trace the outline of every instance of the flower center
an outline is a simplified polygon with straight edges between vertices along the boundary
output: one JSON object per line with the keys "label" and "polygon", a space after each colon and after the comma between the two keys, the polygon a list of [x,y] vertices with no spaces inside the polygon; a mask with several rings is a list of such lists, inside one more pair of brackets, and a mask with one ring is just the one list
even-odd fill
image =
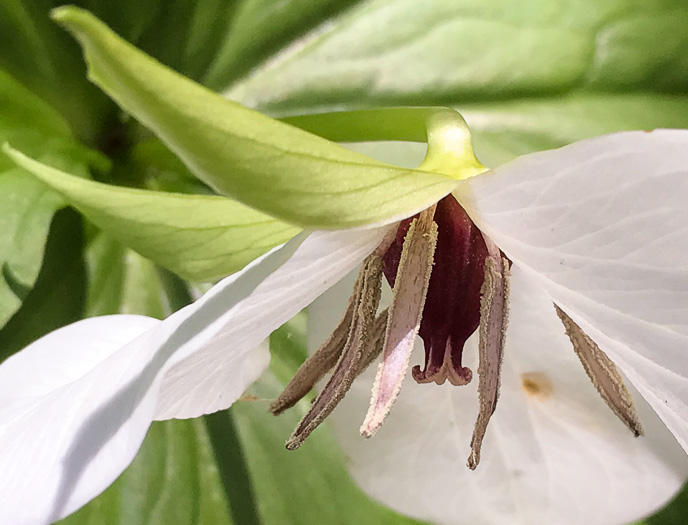
{"label": "flower center", "polygon": [[[449,195],[440,201],[435,212],[434,220],[438,227],[438,236],[433,265],[419,332],[425,347],[425,362],[423,371],[418,365],[412,369],[413,378],[420,383],[434,382],[441,385],[448,379],[452,385],[464,385],[470,382],[473,374],[469,368],[462,366],[462,355],[465,342],[479,328],[481,308],[481,290],[484,280],[484,267],[488,252],[483,236],[453,196]],[[384,274],[390,286],[394,287],[404,241],[413,218],[409,218],[400,223],[394,241],[384,256]]]}
{"label": "flower center", "polygon": [[[464,385],[472,380],[473,372],[462,364],[463,348],[468,338],[479,329],[478,401],[479,408],[466,465],[475,470],[480,460],[482,443],[491,417],[497,405],[508,315],[510,262],[493,242],[479,230],[453,196],[449,195],[421,213],[401,222],[364,261],[346,311],[332,334],[315,353],[308,358],[282,393],[270,406],[271,413],[278,414],[292,406],[330,372],[329,379],[285,445],[291,450],[297,448],[334,409],[348,391],[353,381],[382,353],[382,358],[373,387],[370,406],[360,430],[363,436],[372,437],[384,422],[396,399],[407,372],[416,334],[423,338],[425,349],[424,368],[413,366],[412,376],[419,383],[428,383]],[[555,308],[587,373],[609,407],[638,437],[643,431],[630,395],[613,363],[565,312],[555,304]],[[551,392],[551,383],[535,383],[534,376],[523,379],[523,388],[532,395],[545,396]],[[390,307],[378,313],[383,273],[394,291]]]}

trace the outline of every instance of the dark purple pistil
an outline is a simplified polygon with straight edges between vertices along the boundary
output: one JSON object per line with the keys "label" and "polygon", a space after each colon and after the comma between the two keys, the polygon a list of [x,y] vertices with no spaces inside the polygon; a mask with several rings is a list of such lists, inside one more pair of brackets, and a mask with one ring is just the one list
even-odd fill
{"label": "dark purple pistil", "polygon": [[[484,279],[484,265],[488,252],[483,236],[453,196],[449,195],[438,203],[434,218],[438,226],[438,237],[433,266],[419,333],[425,344],[425,360],[424,371],[417,365],[412,371],[415,380],[422,383],[431,382],[442,384],[448,379],[452,384],[461,385],[472,381],[472,370],[461,365],[461,361],[464,344],[479,326],[481,290]],[[393,288],[401,255],[404,239],[413,217],[401,222],[395,239],[384,257],[384,275]]]}

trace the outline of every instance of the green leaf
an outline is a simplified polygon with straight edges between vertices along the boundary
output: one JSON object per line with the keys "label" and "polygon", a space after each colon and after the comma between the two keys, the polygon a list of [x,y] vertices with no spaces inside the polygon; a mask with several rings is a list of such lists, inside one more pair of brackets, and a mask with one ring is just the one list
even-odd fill
{"label": "green leaf", "polygon": [[204,417],[215,455],[219,472],[222,477],[226,497],[230,507],[232,516],[236,523],[260,523],[253,487],[244,457],[244,448],[239,439],[234,418],[230,410],[224,410]]}
{"label": "green leaf", "polygon": [[[4,325],[11,316],[17,310],[32,287],[39,273],[43,256],[43,251],[53,214],[65,204],[59,195],[18,167],[6,155],[0,154],[0,327]],[[51,107],[6,74],[0,73],[0,142],[10,141],[48,164],[66,168],[80,175],[86,175],[88,164],[102,164],[102,159],[73,142],[68,124]]]}
{"label": "green leaf", "polygon": [[88,245],[84,255],[87,262],[89,286],[85,311],[85,317],[90,317],[113,314],[119,312],[122,301],[125,278],[124,263],[126,250],[122,245],[103,234],[97,234]]}
{"label": "green leaf", "polygon": [[[116,31],[129,41],[136,42],[155,25],[165,2],[161,0],[148,0],[144,2],[137,0],[119,0],[115,2],[107,0],[81,0],[80,4],[108,23]],[[55,1],[53,7],[60,6],[61,2]],[[45,10],[45,17],[48,18],[48,10]]]}
{"label": "green leaf", "polygon": [[112,174],[112,179],[120,183],[131,182],[131,186],[140,186],[147,189],[166,192],[215,195],[213,191],[190,173],[184,164],[166,148],[164,144],[156,139],[145,139],[132,146],[126,158],[115,166]]}
{"label": "green leaf", "polygon": [[648,525],[681,525],[685,522],[685,518],[688,513],[688,486],[684,486],[682,490],[669,504],[654,515],[641,522]]}
{"label": "green leaf", "polygon": [[55,190],[97,226],[117,240],[155,262],[190,280],[210,280],[223,277],[240,269],[253,259],[294,236],[299,229],[271,218],[227,198],[216,196],[175,194],[112,186],[82,179],[48,167],[8,147],[4,148],[15,162]]}
{"label": "green leaf", "polygon": [[336,16],[362,0],[320,0],[316,2],[309,0],[292,0],[284,2],[276,2],[272,0],[245,0],[239,4],[216,57],[203,80],[204,84],[214,89],[219,89],[245,74],[261,62],[288,45],[291,41],[305,35],[322,21]]}
{"label": "green leaf", "polygon": [[101,233],[90,242],[85,253],[89,272],[89,286],[86,306],[85,317],[119,313],[128,314],[136,314],[143,311],[149,316],[162,319],[173,312],[165,300],[165,293],[156,268],[151,262],[132,251],[128,250],[110,237]]}
{"label": "green leaf", "polygon": [[185,163],[194,174],[223,193],[273,216],[301,226],[330,228],[392,222],[427,207],[449,192],[456,185],[452,178],[432,173],[404,169],[384,164],[283,123],[278,122],[223,98],[164,67],[117,37],[106,26],[86,12],[75,8],[62,8],[54,12],[54,18],[67,27],[84,46],[90,77],[122,106],[155,132]]}
{"label": "green leaf", "polygon": [[23,299],[23,305],[0,331],[0,362],[42,336],[56,329],[80,319],[84,310],[86,290],[86,271],[82,254],[83,242],[81,219],[73,210],[63,210],[55,215],[45,249],[45,260],[34,286]]}
{"label": "green leaf", "polygon": [[[309,400],[303,400],[295,407],[277,418],[267,412],[268,402],[259,400],[238,402],[231,408],[243,445],[261,520],[264,525],[299,525],[305,523],[391,525],[410,525],[418,522],[398,515],[371,500],[358,489],[345,468],[343,456],[326,425],[321,426],[299,450],[291,452],[285,449],[284,443],[309,406]],[[250,391],[261,399],[272,399],[278,394],[305,355],[305,316],[301,315],[271,336],[271,374],[265,374]]]}
{"label": "green leaf", "polygon": [[[233,13],[242,2],[234,0],[177,0],[173,2],[165,1],[159,3],[157,15],[148,31],[135,43],[143,50],[177,71],[196,80],[202,78],[217,54],[233,20]],[[116,26],[111,26],[117,32],[121,34]],[[145,4],[148,2],[138,2],[138,4]]]}
{"label": "green leaf", "polygon": [[28,2],[20,0],[1,0],[0,5],[0,72],[8,73],[66,117],[72,125],[76,134],[90,143],[95,141],[105,118],[112,108],[112,103],[90,84],[84,81],[84,68],[80,59],[77,46],[52,24],[48,16],[49,11],[57,2],[50,0],[35,0]]}
{"label": "green leaf", "polygon": [[583,139],[623,130],[688,127],[688,94],[680,97],[647,93],[629,94],[602,94],[581,93],[549,99],[540,98],[484,104],[467,105],[461,108],[474,133],[476,153],[487,165],[498,166],[520,155],[534,151],[555,148]]}
{"label": "green leaf", "polygon": [[0,172],[0,208],[3,212],[0,216],[0,263],[2,274],[0,281],[0,326],[4,325],[11,316],[17,311],[36,280],[42,263],[44,246],[52,216],[62,203],[59,197],[38,181],[27,176],[18,169]]}
{"label": "green leaf", "polygon": [[[281,116],[336,110],[399,105],[450,105],[463,113],[473,134],[477,155],[486,165],[497,166],[521,154],[561,146],[577,140],[615,131],[661,127],[688,127],[688,32],[677,29],[688,24],[684,0],[666,0],[657,3],[617,0],[585,4],[574,0],[562,0],[553,6],[542,0],[519,2],[475,2],[471,0],[443,0],[421,7],[409,0],[388,0],[356,5],[340,17],[323,17],[311,33],[251,71],[251,75],[225,90],[227,96],[272,115]],[[389,155],[390,148],[383,144],[357,149],[396,164],[400,154]],[[422,158],[423,149],[411,143],[407,149],[414,152],[413,159]]]}
{"label": "green leaf", "polygon": [[412,0],[385,0],[359,4],[337,19],[323,19],[316,30],[296,44],[285,49],[226,92],[230,97],[267,112],[284,115],[345,108],[349,109],[395,105],[444,105],[531,97],[556,96],[577,91],[610,93],[627,92],[688,93],[688,14],[683,0],[665,0],[651,3],[623,0],[583,3],[577,0],[561,0],[554,5],[542,0],[506,2],[463,0],[440,0],[420,6]]}

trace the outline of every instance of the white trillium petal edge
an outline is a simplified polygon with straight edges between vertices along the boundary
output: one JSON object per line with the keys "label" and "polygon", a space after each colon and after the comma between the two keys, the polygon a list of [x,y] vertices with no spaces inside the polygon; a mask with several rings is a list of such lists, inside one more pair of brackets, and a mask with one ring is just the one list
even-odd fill
{"label": "white trillium petal edge", "polygon": [[0,368],[0,523],[33,524],[49,523],[71,513],[104,490],[131,463],[153,419],[194,417],[229,407],[264,370],[269,362],[267,347],[260,342],[353,268],[378,245],[388,228],[375,230],[304,233],[266,255],[240,272],[220,282],[199,300],[162,321],[136,316],[113,316],[84,320],[47,335],[3,363]]}
{"label": "white trillium petal edge", "polygon": [[457,197],[476,224],[493,239],[515,264],[529,274],[597,343],[624,372],[688,451],[688,130],[656,130],[652,132],[626,132],[584,141],[556,150],[524,156],[490,173],[463,183],[457,192]]}
{"label": "white trillium petal edge", "polygon": [[[357,429],[366,412],[376,367],[372,366],[357,381],[329,420],[347,458],[352,476],[368,494],[401,513],[440,524],[455,525],[478,523],[488,525],[588,524],[611,525],[628,523],[647,515],[668,501],[680,488],[688,472],[688,459],[665,425],[635,391],[638,407],[647,436],[635,439],[601,399],[582,368],[546,293],[530,285],[516,267],[512,278],[510,323],[507,334],[500,398],[483,443],[481,462],[475,472],[465,467],[478,408],[477,380],[464,387],[419,385],[409,375],[388,418],[374,438],[367,440],[360,436]],[[334,287],[309,308],[309,345],[317,347],[339,318],[352,282]],[[464,363],[477,372],[477,334],[466,343]],[[411,363],[423,363],[422,344],[419,339]]]}

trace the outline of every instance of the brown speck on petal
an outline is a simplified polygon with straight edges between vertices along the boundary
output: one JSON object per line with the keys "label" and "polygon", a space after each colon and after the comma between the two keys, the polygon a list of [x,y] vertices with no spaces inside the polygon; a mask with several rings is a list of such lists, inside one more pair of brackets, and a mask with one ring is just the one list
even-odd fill
{"label": "brown speck on petal", "polygon": [[478,375],[479,411],[471,443],[471,453],[467,462],[468,467],[474,471],[479,462],[482,443],[490,419],[495,410],[499,395],[501,367],[508,319],[509,272],[509,261],[502,256],[498,248],[489,239],[485,238],[489,254],[485,261],[485,278],[482,289],[480,326],[479,359]]}
{"label": "brown speck on petal", "polygon": [[522,388],[528,395],[541,401],[548,399],[551,395],[553,391],[553,385],[545,373],[541,372],[528,372],[521,375]]}
{"label": "brown speck on petal", "polygon": [[308,412],[299,423],[286,445],[287,449],[295,451],[312,432],[334,409],[344,396],[362,369],[362,364],[370,359],[368,354],[376,335],[380,331],[376,318],[381,292],[382,272],[383,263],[381,255],[376,251],[365,260],[358,278],[352,299],[353,308],[351,323],[347,338],[333,372],[325,386],[316,398]]}
{"label": "brown speck on petal", "polygon": [[430,278],[437,239],[437,226],[433,220],[435,205],[423,212],[412,222],[405,239],[395,281],[393,296],[389,311],[384,343],[383,361],[380,365],[372,392],[370,407],[360,430],[363,436],[372,437],[384,421],[398,395],[407,371],[410,357],[419,328]]}
{"label": "brown speck on petal", "polygon": [[631,431],[637,437],[644,434],[644,430],[640,421],[631,395],[624,383],[623,379],[613,363],[609,358],[598,346],[559,306],[554,304],[556,311],[563,324],[577,354],[586,372],[597,390],[608,406]]}

